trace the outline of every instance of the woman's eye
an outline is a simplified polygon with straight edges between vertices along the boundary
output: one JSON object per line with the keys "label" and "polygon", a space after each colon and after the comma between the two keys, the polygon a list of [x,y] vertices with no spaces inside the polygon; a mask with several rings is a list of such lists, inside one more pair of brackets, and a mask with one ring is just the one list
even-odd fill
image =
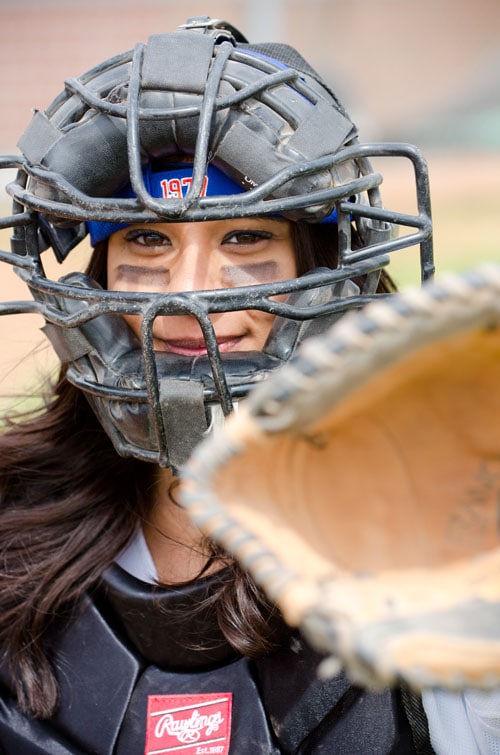
{"label": "woman's eye", "polygon": [[134,242],[146,247],[154,247],[167,245],[171,244],[169,238],[163,234],[157,231],[151,230],[136,229],[128,232],[125,236],[125,240],[128,242]]}
{"label": "woman's eye", "polygon": [[235,231],[227,235],[224,240],[224,243],[239,245],[251,245],[263,240],[267,240],[271,238],[271,234],[267,232],[261,231],[242,230],[240,231]]}

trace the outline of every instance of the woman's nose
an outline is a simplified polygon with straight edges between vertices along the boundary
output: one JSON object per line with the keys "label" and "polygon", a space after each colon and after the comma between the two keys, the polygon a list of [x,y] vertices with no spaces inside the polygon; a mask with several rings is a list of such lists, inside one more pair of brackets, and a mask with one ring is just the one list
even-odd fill
{"label": "woman's nose", "polygon": [[200,243],[192,243],[181,249],[175,260],[172,261],[170,272],[170,281],[169,290],[174,292],[203,290],[222,287],[217,272],[217,253],[211,253],[210,248]]}

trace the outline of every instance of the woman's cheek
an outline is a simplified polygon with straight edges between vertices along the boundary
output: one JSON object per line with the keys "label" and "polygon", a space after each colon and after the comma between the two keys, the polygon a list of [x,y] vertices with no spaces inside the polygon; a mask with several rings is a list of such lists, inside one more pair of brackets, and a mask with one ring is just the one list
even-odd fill
{"label": "woman's cheek", "polygon": [[122,315],[125,321],[134,333],[140,340],[141,337],[141,322],[142,318],[138,315]]}
{"label": "woman's cheek", "polygon": [[258,311],[248,312],[254,317],[251,317],[249,332],[249,336],[252,341],[251,350],[255,350],[260,351],[265,345],[275,319],[275,316],[271,314]]}

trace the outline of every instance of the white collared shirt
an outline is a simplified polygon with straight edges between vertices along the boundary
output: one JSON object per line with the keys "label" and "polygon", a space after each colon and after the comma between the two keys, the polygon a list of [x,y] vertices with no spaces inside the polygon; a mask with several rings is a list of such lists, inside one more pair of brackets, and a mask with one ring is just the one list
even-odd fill
{"label": "white collared shirt", "polygon": [[500,755],[500,689],[485,691],[471,689],[461,693],[454,693],[439,689],[425,691],[422,696],[423,704],[428,720],[432,746],[438,755]]}
{"label": "white collared shirt", "polygon": [[116,559],[116,563],[127,572],[141,581],[154,584],[158,584],[158,573],[151,554],[147,544],[141,527],[138,527],[136,535],[119,555]]}

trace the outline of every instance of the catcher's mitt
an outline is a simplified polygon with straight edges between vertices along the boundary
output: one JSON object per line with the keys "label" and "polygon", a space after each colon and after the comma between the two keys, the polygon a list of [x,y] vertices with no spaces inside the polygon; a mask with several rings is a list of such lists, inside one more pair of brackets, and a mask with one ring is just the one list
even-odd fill
{"label": "catcher's mitt", "polygon": [[288,622],[299,627],[314,646],[340,659],[355,682],[376,688],[402,679],[418,688],[435,685],[458,689],[467,686],[487,687],[500,684],[500,266],[491,265],[368,305],[362,312],[348,314],[325,335],[305,342],[297,357],[254,391],[222,429],[200,445],[185,470],[181,499],[196,523],[237,558],[277,604]]}

